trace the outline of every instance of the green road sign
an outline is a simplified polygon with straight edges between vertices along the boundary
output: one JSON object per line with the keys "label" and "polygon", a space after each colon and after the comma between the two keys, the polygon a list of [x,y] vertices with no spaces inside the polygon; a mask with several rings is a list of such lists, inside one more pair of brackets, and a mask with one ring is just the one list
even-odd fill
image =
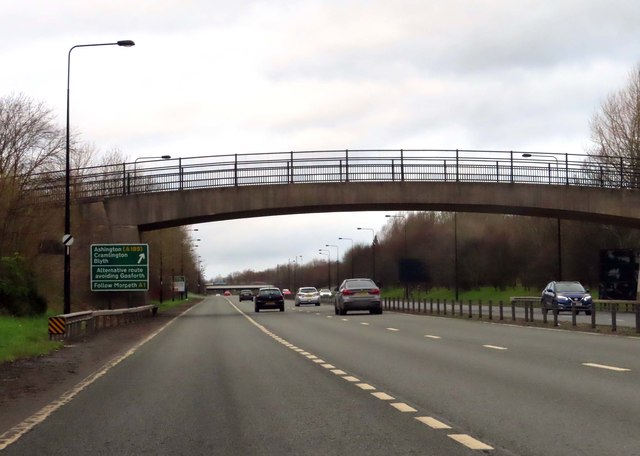
{"label": "green road sign", "polygon": [[149,263],[148,244],[91,244],[90,260],[91,268],[91,291],[144,291],[148,290]]}

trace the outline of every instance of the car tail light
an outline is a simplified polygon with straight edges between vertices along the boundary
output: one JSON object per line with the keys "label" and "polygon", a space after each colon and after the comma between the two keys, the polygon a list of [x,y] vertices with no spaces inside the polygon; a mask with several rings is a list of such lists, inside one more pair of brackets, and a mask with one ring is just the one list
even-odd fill
{"label": "car tail light", "polygon": [[379,295],[380,293],[380,291],[377,287],[376,289],[371,290],[370,289],[369,294],[375,295]]}
{"label": "car tail light", "polygon": [[352,290],[346,289],[344,290],[343,290],[342,294],[346,296],[354,295],[354,292]]}

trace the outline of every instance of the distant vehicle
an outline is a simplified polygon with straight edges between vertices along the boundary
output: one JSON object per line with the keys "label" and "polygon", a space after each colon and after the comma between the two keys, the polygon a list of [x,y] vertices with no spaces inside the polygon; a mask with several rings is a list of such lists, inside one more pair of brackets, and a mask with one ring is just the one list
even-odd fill
{"label": "distant vehicle", "polygon": [[356,310],[367,310],[372,314],[382,314],[382,307],[380,294],[380,290],[373,280],[366,278],[354,278],[344,280],[337,290],[334,303],[335,307],[335,314],[346,315],[347,311]]}
{"label": "distant vehicle", "polygon": [[285,299],[290,299],[293,297],[292,292],[288,289],[284,288],[286,289],[282,289],[282,293]]}
{"label": "distant vehicle", "polygon": [[592,297],[587,290],[583,287],[581,283],[576,281],[553,281],[548,283],[542,293],[541,301],[542,313],[547,314],[549,310],[552,310],[554,305],[557,305],[558,312],[572,310],[572,304],[575,304],[576,314],[583,310],[586,315],[591,315],[593,307],[593,302]]}
{"label": "distant vehicle", "polygon": [[269,287],[260,288],[254,299],[255,308],[255,312],[260,312],[261,309],[278,309],[282,312],[284,312],[284,297],[280,289],[276,288]]}
{"label": "distant vehicle", "polygon": [[320,289],[319,292],[321,300],[327,300],[327,301],[331,299],[333,295],[332,296],[332,292],[328,289]]}
{"label": "distant vehicle", "polygon": [[224,296],[231,296],[231,292],[227,290],[225,291],[224,292]]}
{"label": "distant vehicle", "polygon": [[320,305],[320,294],[315,287],[302,287],[298,289],[294,299],[295,306],[299,306],[302,304],[312,304],[318,306]]}
{"label": "distant vehicle", "polygon": [[251,290],[245,289],[246,290],[241,290],[239,294],[239,301],[247,300],[252,301],[253,301],[253,293]]}

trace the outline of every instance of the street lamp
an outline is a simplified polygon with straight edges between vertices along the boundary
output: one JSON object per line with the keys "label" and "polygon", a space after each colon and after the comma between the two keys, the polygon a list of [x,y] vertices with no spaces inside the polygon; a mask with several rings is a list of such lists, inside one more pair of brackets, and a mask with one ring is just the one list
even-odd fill
{"label": "street lamp", "polygon": [[340,278],[339,267],[340,264],[339,260],[340,256],[339,255],[339,246],[337,245],[329,244],[325,244],[325,247],[335,247],[336,249],[336,274],[337,284],[338,288],[340,285],[339,276]]}
{"label": "street lamp", "polygon": [[[161,155],[163,156],[143,157],[139,157],[134,160],[134,166],[133,175],[134,187],[136,186],[137,170],[137,162],[141,160],[150,161],[163,159],[161,160],[167,160],[171,159],[171,155]],[[129,172],[127,175],[127,189],[128,193],[131,193],[131,177]]]}
{"label": "street lamp", "polygon": [[[404,226],[404,257],[406,260],[407,256],[407,223],[405,219]],[[389,214],[385,215],[385,217],[390,218],[397,218],[406,219],[405,215],[390,215]],[[406,281],[404,285],[405,291],[405,299],[408,299],[408,284]]]}
{"label": "street lamp", "polygon": [[126,47],[130,47],[136,44],[130,40],[122,40],[112,43],[84,44],[74,46],[70,48],[68,54],[67,77],[66,112],[66,143],[65,152],[66,156],[65,161],[65,204],[63,245],[65,245],[64,266],[64,282],[63,289],[64,313],[69,314],[71,309],[70,300],[71,278],[70,249],[73,239],[71,235],[70,210],[70,108],[70,60],[73,49],[80,47],[86,47],[109,46],[114,45]]}
{"label": "street lamp", "polygon": [[344,237],[340,237],[337,239],[342,240],[346,240],[351,241],[351,277],[353,278],[355,277],[354,270],[354,252],[353,248],[354,242],[353,244],[353,239]]}
{"label": "street lamp", "polygon": [[372,255],[372,277],[371,277],[374,281],[375,282],[376,271],[375,264],[375,248],[376,240],[375,233],[374,229],[370,228],[362,227],[358,227],[357,230],[364,230],[371,231],[372,237],[372,243],[371,247]]}
{"label": "street lamp", "polygon": [[[558,270],[557,272],[558,276],[558,280],[562,280],[562,248],[561,225],[561,220],[558,216],[556,219],[557,223],[557,256]],[[556,156],[551,155],[547,155],[527,153],[523,153],[521,157],[528,158],[532,157],[553,158],[556,163],[556,170],[560,169],[559,168],[559,162]],[[549,169],[549,174],[551,174],[551,169]],[[550,184],[551,182],[551,175],[550,177]]]}
{"label": "street lamp", "polygon": [[331,288],[331,261],[330,250],[324,249],[319,249],[318,253],[321,255],[327,255],[328,257],[328,283],[327,285],[330,290]]}

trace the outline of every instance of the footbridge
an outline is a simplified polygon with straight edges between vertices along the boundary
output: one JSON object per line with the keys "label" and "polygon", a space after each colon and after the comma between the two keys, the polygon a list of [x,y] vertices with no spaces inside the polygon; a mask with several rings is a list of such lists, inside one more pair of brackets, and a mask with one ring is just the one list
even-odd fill
{"label": "footbridge", "polygon": [[[91,223],[92,242],[137,242],[142,231],[182,225],[261,216],[326,212],[387,210],[413,210],[499,213],[568,219],[640,227],[640,172],[621,158],[602,158],[583,155],[534,152],[459,150],[401,150],[340,150],[221,155],[167,159],[160,158],[108,166],[72,170],[72,196],[80,219]],[[57,172],[43,176],[34,192],[40,202],[64,202],[64,177]]]}

